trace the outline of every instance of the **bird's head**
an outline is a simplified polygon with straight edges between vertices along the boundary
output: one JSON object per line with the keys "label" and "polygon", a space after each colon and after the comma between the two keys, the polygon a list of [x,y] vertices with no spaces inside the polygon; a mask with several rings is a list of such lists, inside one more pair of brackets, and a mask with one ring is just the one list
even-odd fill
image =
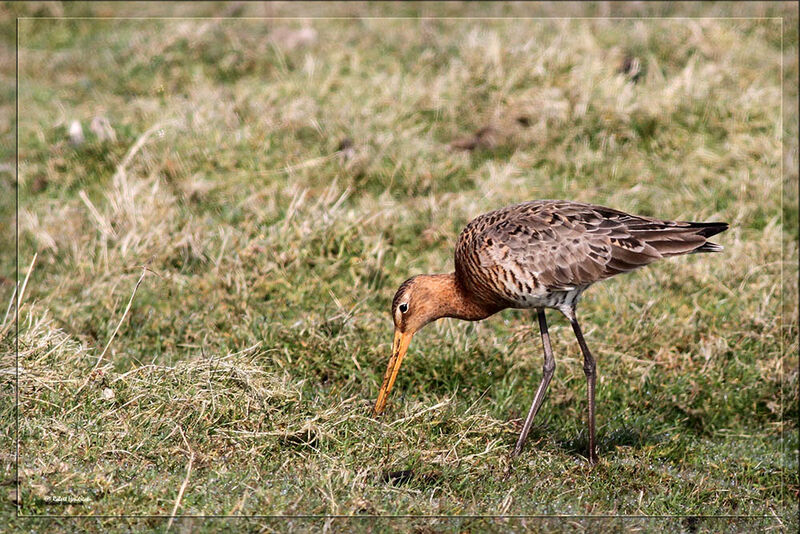
{"label": "bird's head", "polygon": [[388,395],[393,386],[402,361],[405,356],[412,337],[419,330],[431,322],[448,315],[449,311],[448,300],[452,298],[453,275],[418,275],[407,280],[400,286],[394,297],[391,308],[395,329],[392,353],[374,410],[375,415],[381,413],[385,406]]}
{"label": "bird's head", "polygon": [[429,323],[443,316],[444,308],[441,301],[444,291],[442,277],[435,275],[419,275],[406,280],[398,289],[393,299],[391,310],[396,332],[411,336]]}

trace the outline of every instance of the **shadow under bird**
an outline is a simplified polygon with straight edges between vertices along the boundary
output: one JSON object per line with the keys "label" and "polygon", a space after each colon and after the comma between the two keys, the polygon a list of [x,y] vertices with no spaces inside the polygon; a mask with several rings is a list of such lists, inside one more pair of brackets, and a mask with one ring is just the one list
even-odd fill
{"label": "shadow under bird", "polygon": [[584,339],[576,314],[579,296],[593,283],[642,267],[662,258],[692,253],[721,251],[722,247],[706,240],[728,228],[728,223],[669,221],[634,215],[602,206],[559,200],[539,200],[508,206],[479,216],[470,222],[459,235],[455,250],[455,272],[447,274],[425,274],[412,277],[401,285],[394,297],[391,310],[395,328],[392,353],[373,412],[378,415],[383,411],[413,335],[428,323],[444,317],[473,321],[482,320],[506,308],[533,308],[537,311],[544,351],[543,375],[512,456],[521,452],[554,372],[555,362],[548,333],[545,308],[556,308],[569,320],[584,358],[584,371],[588,384],[588,457],[591,463],[597,462],[595,439],[595,395],[596,363]]}

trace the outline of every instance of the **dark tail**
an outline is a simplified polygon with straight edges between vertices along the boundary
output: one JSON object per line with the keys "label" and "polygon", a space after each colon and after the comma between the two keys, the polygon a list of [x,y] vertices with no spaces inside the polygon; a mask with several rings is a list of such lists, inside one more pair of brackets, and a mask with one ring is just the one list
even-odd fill
{"label": "dark tail", "polygon": [[695,222],[689,224],[691,228],[697,228],[698,230],[696,233],[706,238],[711,237],[728,229],[729,227],[728,223],[720,222],[705,222],[699,223]]}
{"label": "dark tail", "polygon": [[[706,238],[713,236],[727,230],[729,226],[728,223],[720,222],[712,222],[710,223],[691,223],[691,227],[700,229],[697,234]],[[689,253],[721,252],[723,248],[721,245],[707,241],[703,244]]]}

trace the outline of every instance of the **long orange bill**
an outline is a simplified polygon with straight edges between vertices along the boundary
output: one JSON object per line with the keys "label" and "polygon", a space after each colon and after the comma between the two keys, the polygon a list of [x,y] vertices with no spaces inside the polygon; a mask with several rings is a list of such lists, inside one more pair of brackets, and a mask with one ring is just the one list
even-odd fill
{"label": "long orange bill", "polygon": [[413,334],[409,333],[403,333],[398,330],[395,330],[392,353],[373,412],[373,416],[382,413],[385,407],[388,396],[394,384],[403,359],[405,356]]}

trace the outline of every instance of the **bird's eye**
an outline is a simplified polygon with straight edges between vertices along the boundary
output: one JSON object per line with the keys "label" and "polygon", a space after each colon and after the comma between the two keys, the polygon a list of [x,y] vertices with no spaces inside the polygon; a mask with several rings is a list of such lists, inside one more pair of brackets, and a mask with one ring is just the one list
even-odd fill
{"label": "bird's eye", "polygon": [[402,313],[406,313],[408,310],[408,305],[407,303],[403,303],[399,305],[399,309],[401,312]]}

